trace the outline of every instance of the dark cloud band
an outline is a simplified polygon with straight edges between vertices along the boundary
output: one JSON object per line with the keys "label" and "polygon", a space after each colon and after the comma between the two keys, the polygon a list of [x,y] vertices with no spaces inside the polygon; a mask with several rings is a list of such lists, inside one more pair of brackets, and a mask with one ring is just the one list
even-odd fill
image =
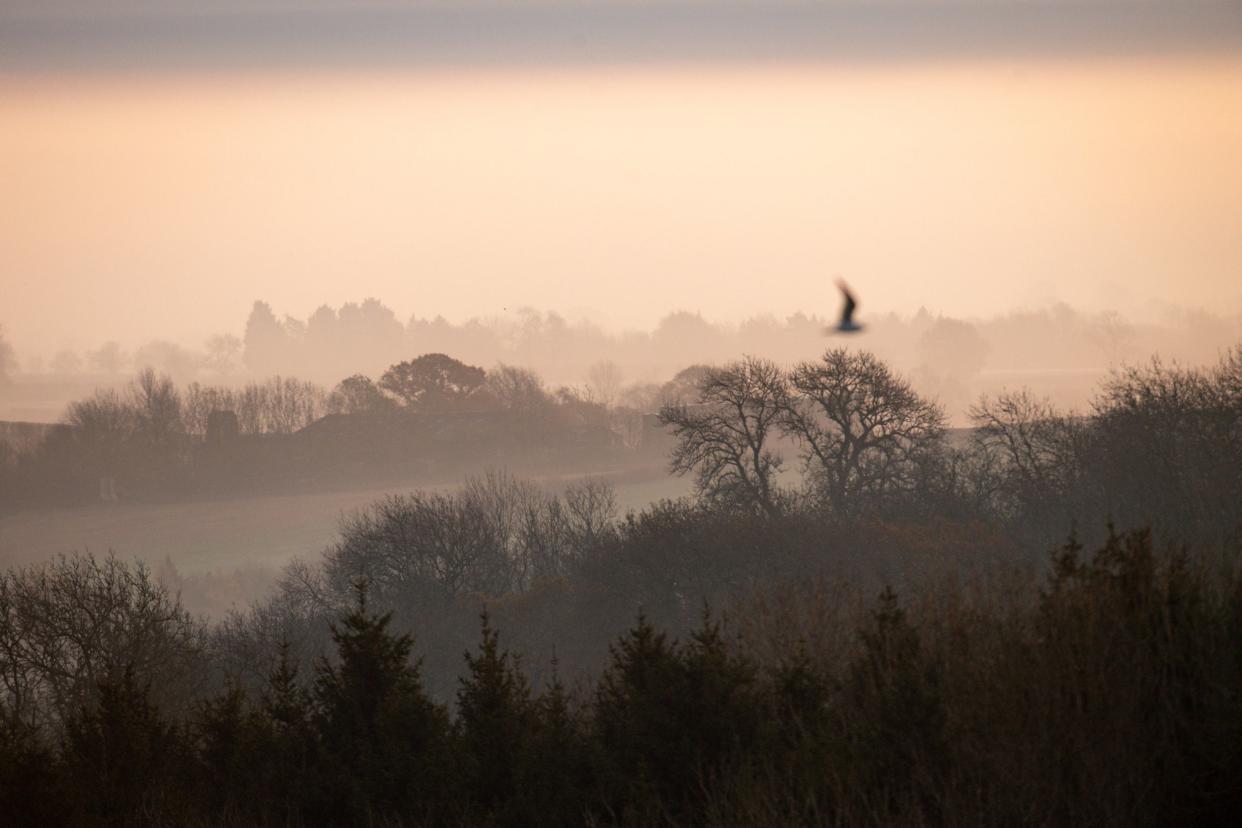
{"label": "dark cloud band", "polygon": [[800,60],[879,60],[966,57],[1065,56],[1242,51],[1242,4],[1014,4],[856,5],[537,5],[499,8],[434,6],[341,8],[333,3],[314,3],[298,9],[266,7],[260,11],[145,12],[141,6],[76,13],[70,5],[55,13],[37,13],[19,6],[0,11],[0,71],[119,70],[237,67],[434,66]]}

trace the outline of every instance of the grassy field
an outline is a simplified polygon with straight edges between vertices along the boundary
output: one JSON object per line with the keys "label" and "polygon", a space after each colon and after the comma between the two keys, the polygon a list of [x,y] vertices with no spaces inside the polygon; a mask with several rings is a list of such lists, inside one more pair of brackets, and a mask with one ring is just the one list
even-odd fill
{"label": "grassy field", "polygon": [[[278,495],[194,502],[102,504],[83,508],[27,511],[0,518],[0,568],[28,565],[78,550],[102,554],[112,551],[125,559],[136,558],[149,562],[161,577],[182,589],[184,602],[190,609],[212,615],[260,596],[283,564],[295,557],[314,559],[335,539],[340,515],[364,507],[387,494],[416,488],[410,486],[342,492]],[[613,477],[620,510],[637,509],[652,501],[689,493],[690,481],[651,473]],[[566,480],[543,480],[551,488]],[[425,489],[449,486],[419,486]]]}

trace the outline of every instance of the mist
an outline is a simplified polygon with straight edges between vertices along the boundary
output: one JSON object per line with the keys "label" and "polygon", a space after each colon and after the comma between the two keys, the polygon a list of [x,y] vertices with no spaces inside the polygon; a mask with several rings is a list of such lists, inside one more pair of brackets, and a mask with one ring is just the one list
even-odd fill
{"label": "mist", "polygon": [[[11,421],[57,423],[69,402],[98,388],[123,385],[134,372],[150,367],[180,383],[238,387],[275,375],[308,380],[329,390],[351,375],[365,375],[376,381],[389,366],[422,353],[442,353],[488,369],[509,365],[533,371],[550,389],[567,388],[611,405],[624,405],[651,413],[658,407],[659,388],[689,366],[724,364],[746,354],[790,365],[835,344],[825,333],[835,321],[830,307],[781,317],[763,313],[729,325],[686,310],[666,314],[653,329],[610,330],[598,322],[525,307],[499,317],[475,317],[456,324],[441,316],[401,318],[381,301],[371,298],[334,307],[325,304],[301,319],[258,300],[245,321],[205,338],[197,347],[157,338],[128,349],[112,338],[81,350],[64,349],[47,356],[19,352],[13,345],[9,380],[0,399],[0,416]],[[1062,407],[1079,411],[1088,408],[1095,385],[1111,371],[1161,358],[1187,365],[1209,365],[1242,336],[1242,314],[1224,315],[1167,308],[1161,321],[1140,322],[1113,311],[1090,313],[1062,303],[987,317],[958,318],[922,308],[913,315],[859,311],[868,321],[867,348],[910,377],[921,392],[938,399],[955,425],[964,425],[970,405],[980,394],[1028,386]],[[597,388],[601,368],[607,368],[609,389]]]}
{"label": "mist", "polygon": [[917,63],[634,66],[507,70],[329,71],[12,75],[0,80],[0,169],[11,195],[0,207],[5,329],[17,349],[45,359],[115,338],[130,350],[153,338],[198,347],[213,333],[232,330],[257,298],[297,318],[374,295],[407,319],[516,317],[523,306],[594,319],[611,332],[653,328],[665,314],[682,308],[731,325],[757,314],[835,313],[834,273],[856,282],[869,312],[980,317],[1063,302],[1089,313],[1115,311],[1135,321],[1161,321],[1169,307],[1237,314],[1242,165],[1233,149],[1242,139],[1241,64],[1229,56],[1029,59],[939,58]]}
{"label": "mist", "polygon": [[1162,2],[464,2],[13,0],[0,9],[0,814],[20,825],[390,825],[1232,825],[1242,805],[1242,566],[1242,8],[1236,3]]}

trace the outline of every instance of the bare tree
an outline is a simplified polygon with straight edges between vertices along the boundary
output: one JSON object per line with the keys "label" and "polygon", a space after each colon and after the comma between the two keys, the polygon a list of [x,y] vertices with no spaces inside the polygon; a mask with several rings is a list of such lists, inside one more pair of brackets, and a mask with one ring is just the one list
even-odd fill
{"label": "bare tree", "polygon": [[142,563],[127,564],[110,555],[100,560],[88,554],[65,557],[37,567],[0,572],[0,708],[34,726],[55,725],[88,704],[99,682],[119,679],[127,669],[150,686],[155,698],[166,710],[186,703],[194,688],[196,664],[204,643],[204,631],[158,583]]}
{"label": "bare tree", "polygon": [[1213,381],[1222,404],[1233,411],[1242,422],[1242,343],[1227,350],[1222,356],[1213,373]]}
{"label": "bare tree", "polygon": [[187,433],[198,436],[204,436],[208,430],[208,421],[212,413],[218,411],[236,411],[236,393],[231,389],[220,386],[205,386],[195,382],[187,386],[184,393],[182,406],[184,423]]}
{"label": "bare tree", "polygon": [[571,531],[581,547],[589,547],[595,545],[612,532],[617,516],[617,505],[615,491],[612,485],[598,478],[587,478],[566,487],[563,497]]}
{"label": "bare tree", "polygon": [[1024,498],[1058,496],[1073,483],[1068,477],[1082,462],[1078,449],[1081,444],[1074,421],[1057,411],[1049,401],[1035,398],[1027,390],[1002,394],[994,398],[982,397],[970,410],[973,427],[972,441],[989,460],[989,465],[1002,470],[1004,477],[1002,496]]}
{"label": "bare tree", "polygon": [[79,452],[76,463],[79,467],[101,475],[110,476],[117,474],[128,446],[133,439],[138,426],[137,416],[133,405],[113,389],[97,389],[91,397],[70,403],[62,420],[71,427],[72,439]]}
{"label": "bare tree", "polygon": [[1115,369],[1100,387],[1088,416],[1064,413],[1024,392],[983,399],[972,409],[975,448],[983,467],[993,470],[991,500],[994,510],[1033,546],[1045,546],[1073,524],[1089,532],[1109,519],[1122,527],[1146,525],[1161,533],[1175,532],[1179,540],[1210,545],[1235,543],[1242,532],[1236,505],[1242,498],[1242,361],[1237,350],[1225,354],[1215,368],[1190,368],[1154,359],[1146,364]]}
{"label": "bare tree", "polygon": [[153,369],[147,368],[139,372],[131,386],[130,395],[136,418],[136,430],[150,445],[164,447],[173,446],[185,432],[182,416],[181,396],[172,379],[166,375],[157,375]]}
{"label": "bare tree", "polygon": [[239,389],[193,383],[186,387],[181,407],[185,430],[198,436],[206,433],[208,418],[215,411],[231,411],[236,414],[241,432],[247,434],[290,434],[310,424],[328,412],[338,413],[359,410],[369,401],[377,405],[391,404],[364,376],[352,377],[342,382],[330,397],[321,386],[312,382],[276,376],[261,383],[250,383]]}
{"label": "bare tree", "polygon": [[1003,393],[995,398],[983,397],[969,410],[973,426],[971,454],[978,458],[977,468],[986,473],[988,490],[982,497],[993,513],[1022,530],[1033,545],[1048,544],[1075,521],[1070,506],[1082,507],[1084,465],[1089,447],[1091,424],[1083,419],[1071,417],[1057,411],[1047,400],[1038,399],[1025,391]]}
{"label": "bare tree", "polygon": [[265,395],[262,385],[257,383],[249,383],[235,392],[234,401],[240,432],[244,434],[260,434],[266,431]]}
{"label": "bare tree", "polygon": [[1218,528],[1235,538],[1242,530],[1242,523],[1237,516],[1237,505],[1242,499],[1242,406],[1239,397],[1238,351],[1227,353],[1215,368],[1203,370],[1152,360],[1149,364],[1115,370],[1102,386],[1093,405],[1090,464],[1091,475],[1098,479],[1098,489],[1109,494],[1108,512],[1125,526],[1147,521],[1161,529],[1182,521],[1190,525],[1180,530],[1207,542],[1218,540],[1208,534]]}
{"label": "bare tree", "polygon": [[470,514],[483,521],[497,551],[506,563],[509,576],[505,580],[504,589],[522,589],[530,582],[530,564],[523,552],[521,537],[524,517],[531,509],[540,506],[545,499],[544,492],[533,483],[516,478],[507,471],[489,469],[482,474],[467,476],[459,497]]}
{"label": "bare tree", "polygon": [[1104,353],[1110,368],[1121,363],[1126,354],[1132,346],[1136,336],[1134,326],[1124,320],[1116,310],[1103,312],[1089,322],[1086,332],[1087,338]]}
{"label": "bare tree", "polygon": [[636,450],[641,447],[645,436],[644,421],[644,416],[640,411],[633,408],[619,406],[608,411],[608,428],[623,447],[629,450]]}
{"label": "bare tree", "polygon": [[428,588],[450,597],[465,593],[500,594],[510,588],[512,571],[496,532],[495,518],[484,513],[485,505],[460,495],[416,492],[409,495],[390,495],[367,509],[342,520],[341,540],[329,553],[325,564],[328,582],[339,596],[347,593],[358,577],[365,578],[374,597],[382,603],[400,603]]}
{"label": "bare tree", "polygon": [[787,386],[783,371],[772,362],[748,357],[727,367],[707,370],[698,383],[697,404],[667,403],[660,411],[661,423],[673,426],[677,443],[670,461],[670,469],[677,474],[695,473],[697,493],[708,500],[758,509],[771,516],[779,512],[779,497],[774,479],[783,459],[769,448],[787,407]]}
{"label": "bare tree", "polygon": [[261,383],[250,383],[232,395],[241,432],[248,434],[259,434],[263,433],[286,434],[293,433],[320,418],[326,410],[328,396],[323,388],[312,382],[276,376]]}
{"label": "bare tree", "polygon": [[783,427],[802,447],[805,466],[814,492],[839,514],[855,513],[868,504],[912,489],[919,466],[919,454],[941,441],[946,420],[939,406],[917,394],[906,381],[893,373],[887,365],[870,353],[836,349],[826,352],[819,361],[800,363],[789,376],[794,395],[786,409]]}
{"label": "bare tree", "polygon": [[543,410],[551,405],[551,398],[545,389],[542,380],[535,372],[528,369],[501,363],[487,372],[483,388],[503,408],[514,411],[534,412]]}
{"label": "bare tree", "polygon": [[581,556],[583,550],[575,546],[574,532],[570,524],[570,518],[562,500],[554,496],[546,496],[535,500],[527,502],[521,516],[519,541],[520,567],[526,588],[541,581],[566,576],[571,564]]}
{"label": "bare tree", "polygon": [[623,377],[620,367],[610,360],[602,360],[590,366],[587,375],[587,388],[593,401],[600,403],[610,408],[616,404],[621,392]]}
{"label": "bare tree", "polygon": [[311,382],[277,376],[269,379],[262,387],[264,394],[265,431],[269,433],[288,434],[295,432],[321,417],[325,408],[326,394],[321,387]]}
{"label": "bare tree", "polygon": [[113,389],[98,389],[91,397],[70,403],[63,418],[65,423],[71,426],[78,439],[85,443],[109,443],[118,445],[131,437],[136,426],[134,408]]}
{"label": "bare tree", "polygon": [[297,594],[314,596],[313,604],[327,606],[343,600],[358,577],[366,578],[372,596],[385,605],[403,605],[433,595],[452,597],[467,593],[495,595],[526,590],[540,580],[564,576],[584,554],[611,535],[617,506],[612,488],[605,482],[590,480],[569,486],[563,499],[504,471],[489,471],[480,476],[468,477],[460,491],[445,493],[418,493],[390,496],[342,520],[340,541],[327,553],[322,580],[309,578],[304,571],[295,586]]}

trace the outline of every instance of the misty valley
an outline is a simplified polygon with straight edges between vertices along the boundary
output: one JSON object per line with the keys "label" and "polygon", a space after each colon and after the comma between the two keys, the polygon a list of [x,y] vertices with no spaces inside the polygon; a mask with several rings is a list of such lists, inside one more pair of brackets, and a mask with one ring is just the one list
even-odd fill
{"label": "misty valley", "polygon": [[[152,368],[69,403],[59,425],[8,424],[0,447],[0,534],[7,567],[0,575],[0,799],[17,824],[432,825],[1105,824],[1228,823],[1242,797],[1242,346],[1199,368],[1155,360],[1113,370],[1096,384],[1089,410],[1065,409],[1026,389],[978,396],[954,428],[943,404],[868,349],[820,344],[819,356],[783,364],[757,356],[681,368],[663,385],[625,386],[616,362],[597,362],[586,386],[549,389],[538,372],[501,363],[489,370],[431,352],[325,386],[284,376],[234,383],[179,382]],[[117,543],[72,543],[91,532]],[[264,346],[248,330],[245,351]]]}
{"label": "misty valley", "polygon": [[1242,1],[1201,0],[0,0],[0,828],[1142,828],[1239,825],[1242,792]]}

